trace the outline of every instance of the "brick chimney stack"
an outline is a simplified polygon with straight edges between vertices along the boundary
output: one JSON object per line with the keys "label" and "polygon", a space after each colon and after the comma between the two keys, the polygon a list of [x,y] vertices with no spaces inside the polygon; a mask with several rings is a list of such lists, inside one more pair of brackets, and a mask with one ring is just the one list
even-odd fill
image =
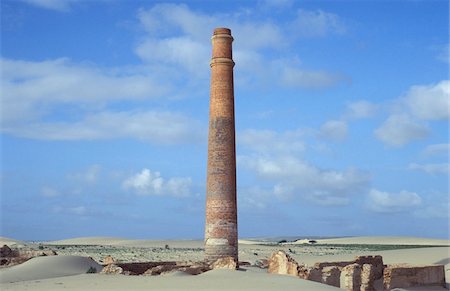
{"label": "brick chimney stack", "polygon": [[232,257],[238,262],[237,206],[236,199],[236,169],[235,136],[234,97],[233,72],[234,63],[232,59],[232,41],[231,30],[227,28],[215,28],[212,38],[211,80],[210,97],[210,111],[208,145],[207,183],[206,196],[205,254],[205,260],[211,262],[223,257]]}

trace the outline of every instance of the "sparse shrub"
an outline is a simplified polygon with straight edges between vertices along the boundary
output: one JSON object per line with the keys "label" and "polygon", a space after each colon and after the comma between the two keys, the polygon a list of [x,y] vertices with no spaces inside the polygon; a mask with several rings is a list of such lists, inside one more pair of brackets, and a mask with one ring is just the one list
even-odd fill
{"label": "sparse shrub", "polygon": [[97,273],[97,269],[91,266],[87,271],[86,273],[90,274],[93,273]]}
{"label": "sparse shrub", "polygon": [[169,245],[167,244],[166,243],[165,248],[166,250],[170,249]]}
{"label": "sparse shrub", "polygon": [[287,243],[287,240],[283,240],[285,239],[278,241],[278,244],[285,243]]}
{"label": "sparse shrub", "polygon": [[44,250],[44,246],[43,245],[39,245],[38,248],[40,250]]}
{"label": "sparse shrub", "polygon": [[309,243],[311,244],[315,244],[318,242],[315,240],[309,240]]}

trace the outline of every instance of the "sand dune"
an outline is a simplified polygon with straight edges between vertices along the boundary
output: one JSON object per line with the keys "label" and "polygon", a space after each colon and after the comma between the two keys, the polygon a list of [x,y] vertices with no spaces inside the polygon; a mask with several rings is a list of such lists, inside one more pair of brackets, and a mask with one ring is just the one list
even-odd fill
{"label": "sand dune", "polygon": [[[45,242],[45,244],[52,245],[107,245],[124,246],[147,247],[163,247],[167,244],[174,247],[182,247],[186,248],[191,247],[195,248],[199,247],[203,247],[203,240],[135,240],[113,237],[81,237],[79,238],[75,238],[53,241]],[[440,246],[450,246],[450,240],[410,237],[389,237],[391,236],[367,237],[349,237],[326,239],[318,239],[316,240],[318,244],[354,244],[391,245],[417,245]],[[238,244],[247,245],[257,245],[274,244],[271,242],[254,239],[240,239]],[[291,243],[294,244],[304,244],[310,241],[306,239]],[[8,239],[4,239],[13,242],[16,240]]]}
{"label": "sand dune", "polygon": [[75,238],[53,241],[45,242],[45,244],[52,245],[113,245],[117,244],[124,243],[129,240],[126,239],[114,237],[78,237],[80,238]]}
{"label": "sand dune", "polygon": [[[323,239],[316,239],[317,243],[322,244],[363,244],[386,245],[429,245],[450,246],[450,240],[436,239],[425,238],[411,237],[404,237],[384,236],[372,237],[367,236],[363,237],[347,237],[343,238]],[[304,240],[297,242],[300,243],[304,243]]]}
{"label": "sand dune", "polygon": [[23,241],[13,239],[4,237],[0,237],[0,246],[6,245],[10,246],[19,245],[25,245],[27,244]]}
{"label": "sand dune", "polygon": [[8,268],[0,269],[0,282],[3,283],[24,281],[45,279],[66,276],[85,274],[91,267],[96,269],[99,273],[103,267],[90,258],[77,256],[45,256],[43,257],[36,257],[22,264]]}
{"label": "sand dune", "polygon": [[317,291],[326,290],[341,290],[337,288],[288,276],[274,275],[263,273],[257,270],[251,268],[246,271],[240,271],[220,270],[212,271],[196,276],[136,276],[89,274],[60,278],[43,280],[38,282],[34,281],[1,285],[2,290],[60,290],[64,289],[75,290],[219,290],[284,290],[282,291],[305,290]]}

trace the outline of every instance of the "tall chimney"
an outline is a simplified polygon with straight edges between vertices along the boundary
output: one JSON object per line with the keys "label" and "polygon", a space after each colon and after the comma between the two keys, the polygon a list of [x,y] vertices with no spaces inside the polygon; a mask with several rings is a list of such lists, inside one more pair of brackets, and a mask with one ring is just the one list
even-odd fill
{"label": "tall chimney", "polygon": [[232,41],[231,30],[227,28],[215,28],[212,38],[211,80],[210,97],[210,111],[208,145],[207,185],[206,194],[205,254],[205,260],[211,262],[223,257],[232,257],[238,262],[237,206],[236,199],[236,169],[235,136],[234,97],[233,72],[234,63],[232,59]]}

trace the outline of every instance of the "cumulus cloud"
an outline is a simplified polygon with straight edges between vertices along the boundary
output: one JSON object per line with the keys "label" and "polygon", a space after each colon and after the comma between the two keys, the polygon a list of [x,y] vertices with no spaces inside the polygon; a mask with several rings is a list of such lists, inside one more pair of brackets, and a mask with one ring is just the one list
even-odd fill
{"label": "cumulus cloud", "polygon": [[320,129],[320,133],[321,137],[334,141],[342,141],[346,139],[348,134],[348,127],[346,122],[338,120],[330,120],[323,124]]}
{"label": "cumulus cloud", "polygon": [[387,213],[391,213],[408,211],[412,209],[416,208],[422,204],[422,200],[420,196],[415,192],[401,191],[398,193],[392,193],[380,191],[376,189],[371,189],[368,195],[367,202],[368,208],[374,212]]}
{"label": "cumulus cloud", "polygon": [[[252,174],[266,186],[260,187],[256,190],[246,189],[250,196],[247,202],[256,204],[260,209],[265,203],[265,199],[274,197],[282,201],[298,198],[322,205],[345,205],[349,203],[352,195],[364,193],[370,180],[370,176],[365,172],[351,168],[343,170],[329,169],[323,169],[307,162],[299,157],[307,148],[303,138],[312,134],[309,130],[298,130],[282,132],[278,132],[267,130],[247,130],[239,133],[239,147],[250,152],[239,155],[237,160],[239,170],[247,171]],[[257,194],[261,193],[259,199]]]}
{"label": "cumulus cloud", "polygon": [[152,171],[146,168],[144,168],[141,172],[131,176],[124,181],[122,185],[124,189],[133,191],[137,194],[146,196],[155,195],[162,195],[179,197],[183,197],[190,196],[191,192],[190,188],[192,183],[191,178],[187,178],[185,177],[181,178],[177,177],[166,180],[162,177],[160,173],[156,171]]}
{"label": "cumulus cloud", "polygon": [[[74,64],[67,59],[61,59],[38,62],[21,61],[1,59],[2,69],[2,101],[1,128],[3,132],[16,136],[36,139],[59,140],[85,140],[119,138],[134,138],[155,143],[162,143],[166,144],[182,142],[191,142],[199,137],[199,123],[179,113],[153,110],[143,111],[112,111],[105,109],[116,102],[142,102],[164,96],[168,91],[168,87],[157,83],[158,78],[146,73],[131,72],[127,70],[120,72],[112,69],[105,70],[89,65]],[[70,114],[61,114],[70,108]]]}
{"label": "cumulus cloud", "polygon": [[411,170],[415,170],[422,171],[429,174],[441,174],[448,175],[450,167],[450,164],[446,163],[434,164],[420,164],[412,163],[407,167]]}
{"label": "cumulus cloud", "polygon": [[387,120],[377,129],[375,130],[375,134],[377,138],[387,145],[399,147],[416,140],[420,140],[426,138],[429,134],[429,128],[425,125],[421,124],[417,122],[409,116],[405,114],[390,115]]}
{"label": "cumulus cloud", "polygon": [[411,87],[404,99],[404,101],[411,111],[414,116],[420,119],[429,120],[445,120],[449,118],[450,98],[450,80],[445,80],[436,84],[426,85],[420,85]]}
{"label": "cumulus cloud", "polygon": [[358,101],[347,104],[347,114],[350,118],[359,119],[372,117],[375,114],[378,107],[377,105],[371,102],[365,100],[362,100]]}
{"label": "cumulus cloud", "polygon": [[205,75],[208,71],[208,66],[209,60],[206,56],[210,55],[210,49],[207,44],[195,41],[188,37],[175,37],[171,38],[159,40],[157,39],[147,39],[140,44],[136,49],[137,55],[146,61],[153,62],[160,62],[168,64],[179,65],[191,73]]}
{"label": "cumulus cloud", "polygon": [[[236,63],[236,72],[237,82],[253,82],[271,78],[279,79],[281,84],[287,86],[309,88],[320,88],[333,86],[342,81],[343,76],[323,71],[301,69],[292,67],[286,70],[277,66],[277,60],[263,60],[260,53],[265,49],[280,49],[293,39],[291,35],[287,35],[286,28],[270,21],[248,21],[248,15],[237,14],[215,14],[211,15],[192,10],[186,4],[157,4],[149,9],[141,9],[138,14],[138,19],[148,34],[142,37],[135,50],[136,54],[144,61],[153,64],[179,68],[184,70],[202,79],[206,79],[209,71],[208,60],[204,55],[210,55],[210,43],[211,29],[219,23],[232,29],[233,36],[240,41],[234,43],[234,55]],[[316,26],[322,26],[318,30],[334,31],[335,25],[330,24],[338,21],[335,15],[321,11],[316,15],[311,15],[308,22],[302,23],[304,30],[317,29]],[[311,21],[316,18],[325,18],[323,21]],[[239,71],[247,73],[239,75]],[[271,67],[268,71],[267,66]]]}
{"label": "cumulus cloud", "polygon": [[321,37],[325,36],[329,34],[343,34],[347,31],[346,26],[343,21],[338,15],[320,10],[311,11],[302,9],[297,11],[297,17],[293,23],[296,33],[301,37]]}
{"label": "cumulus cloud", "polygon": [[370,178],[367,174],[355,169],[349,169],[342,171],[335,170],[321,169],[302,160],[291,156],[286,156],[282,157],[240,157],[240,165],[245,168],[254,171],[261,180],[275,182],[273,190],[274,195],[280,198],[287,198],[295,196],[299,196],[321,205],[344,205],[349,203],[351,195],[364,192]]}

